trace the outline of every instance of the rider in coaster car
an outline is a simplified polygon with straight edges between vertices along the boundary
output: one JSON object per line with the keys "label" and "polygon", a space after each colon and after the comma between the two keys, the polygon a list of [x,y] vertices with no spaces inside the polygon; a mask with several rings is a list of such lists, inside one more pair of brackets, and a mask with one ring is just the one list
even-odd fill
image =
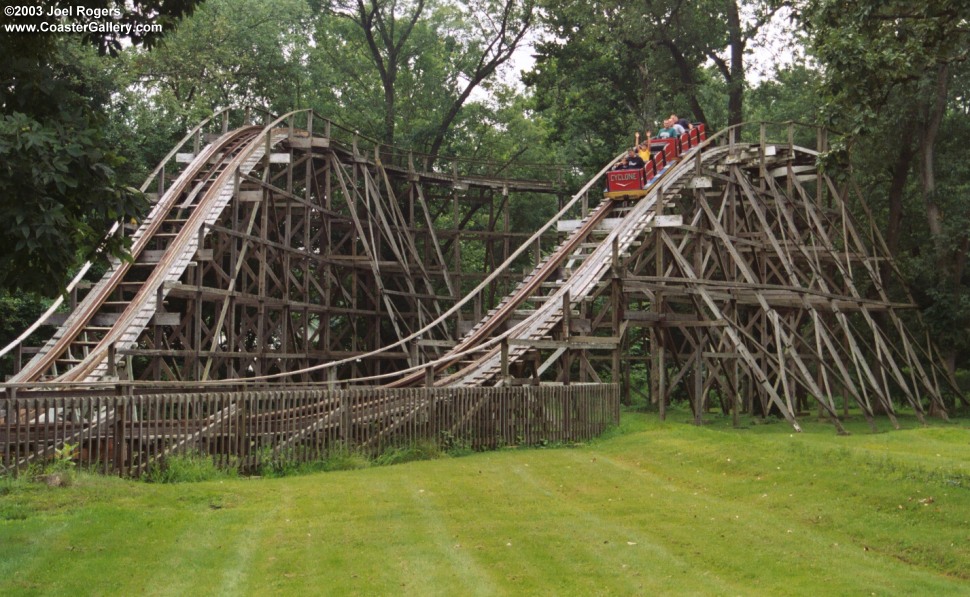
{"label": "rider in coaster car", "polygon": [[645,166],[645,162],[640,156],[634,149],[629,149],[627,155],[625,158],[627,161],[629,169],[640,169]]}

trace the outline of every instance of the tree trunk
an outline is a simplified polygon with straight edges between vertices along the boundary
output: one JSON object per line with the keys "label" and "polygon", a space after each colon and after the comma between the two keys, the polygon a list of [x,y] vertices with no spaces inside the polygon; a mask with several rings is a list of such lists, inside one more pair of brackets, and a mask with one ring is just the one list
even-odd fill
{"label": "tree trunk", "polygon": [[921,193],[925,205],[929,229],[934,239],[937,249],[942,249],[942,215],[935,196],[935,144],[945,111],[948,86],[948,65],[944,64],[939,69],[933,103],[929,108],[928,119],[920,149],[921,153]]}
{"label": "tree trunk", "polygon": [[663,46],[667,47],[677,68],[681,82],[685,88],[691,108],[692,114],[698,122],[707,122],[705,114],[697,96],[696,91],[698,85],[694,77],[692,68],[675,42],[671,40],[664,40],[660,42]]}
{"label": "tree trunk", "polygon": [[[913,160],[916,155],[916,144],[912,141],[916,128],[916,114],[912,112],[905,120],[904,128],[897,137],[899,143],[897,156],[891,171],[891,180],[888,192],[888,215],[886,225],[886,242],[891,258],[898,256],[902,227],[905,190]],[[880,266],[881,278],[884,282],[891,279],[892,271],[890,263],[883,261]]]}
{"label": "tree trunk", "polygon": [[396,99],[395,92],[395,74],[388,73],[388,79],[384,83],[384,126],[383,143],[390,148],[394,145],[395,128],[396,108],[395,103]]}
{"label": "tree trunk", "polygon": [[[920,170],[921,192],[926,210],[928,226],[932,236],[939,270],[945,277],[942,283],[944,288],[948,287],[953,299],[953,304],[959,304],[962,292],[961,279],[965,268],[968,239],[966,234],[961,235],[954,249],[947,249],[947,244],[943,237],[942,222],[942,213],[936,198],[935,171],[935,145],[946,109],[946,101],[948,93],[949,71],[948,63],[939,67],[935,91],[928,112],[928,116],[921,146],[921,166]],[[954,347],[947,346],[942,348],[943,355],[947,368],[952,375],[955,371],[957,354]]]}
{"label": "tree trunk", "polygon": [[737,2],[728,2],[727,16],[730,50],[730,73],[727,79],[729,93],[728,110],[728,126],[743,123],[743,97],[745,76],[744,59],[744,52],[746,44],[742,30]]}
{"label": "tree trunk", "polygon": [[527,7],[520,23],[515,22],[515,9],[520,0],[504,0],[500,18],[494,20],[493,25],[497,28],[493,37],[485,42],[485,47],[473,71],[468,74],[468,82],[448,110],[437,127],[429,152],[434,160],[440,150],[453,123],[473,91],[502,65],[509,60],[527,32],[531,28],[533,9],[531,2]]}
{"label": "tree trunk", "polygon": [[898,153],[891,172],[891,183],[888,192],[888,218],[886,230],[886,242],[891,255],[896,256],[898,252],[901,234],[905,186],[909,178],[909,173],[916,150],[911,138],[915,128],[912,118],[907,123],[903,132],[899,137]]}

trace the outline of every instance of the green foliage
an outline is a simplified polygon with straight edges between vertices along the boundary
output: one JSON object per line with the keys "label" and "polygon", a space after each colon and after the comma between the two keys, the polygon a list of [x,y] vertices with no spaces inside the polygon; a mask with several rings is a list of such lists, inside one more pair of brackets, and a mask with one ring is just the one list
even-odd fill
{"label": "green foliage", "polygon": [[[109,150],[102,130],[106,127],[105,106],[114,90],[99,67],[94,68],[94,48],[103,53],[116,53],[125,40],[115,31],[90,32],[78,37],[53,33],[9,34],[0,37],[0,81],[0,193],[0,288],[28,290],[50,295],[63,288],[67,272],[75,265],[79,255],[89,257],[100,244],[106,255],[124,256],[127,241],[117,236],[104,240],[104,235],[114,221],[136,218],[147,205],[141,195],[118,180],[116,170],[124,163],[120,155]],[[120,21],[131,25],[160,24],[169,31],[180,17],[191,12],[198,0],[179,0],[163,3],[136,0],[123,9]],[[53,0],[39,3],[46,13],[50,8],[71,9],[68,20],[81,24],[90,20],[79,15],[73,2]],[[161,33],[133,33],[125,39],[134,45],[155,43]],[[96,0],[84,4],[89,8],[116,8],[114,1]],[[27,18],[2,16],[0,23],[42,21],[45,17]]]}
{"label": "green foliage", "polygon": [[[970,216],[965,199],[970,179],[964,152],[970,140],[970,120],[965,99],[970,88],[970,72],[965,59],[970,33],[964,25],[970,16],[970,4],[948,0],[927,3],[815,0],[806,4],[802,16],[813,52],[824,68],[819,92],[825,122],[847,133],[846,147],[852,147],[853,172],[891,249],[900,265],[934,339],[946,355],[950,365],[966,366],[970,320],[969,281],[966,267],[970,238]],[[888,290],[904,302],[910,300],[900,288],[892,287]]]}
{"label": "green foliage", "polygon": [[76,466],[76,460],[79,455],[79,444],[64,443],[62,447],[55,449],[54,457],[47,470],[56,471],[73,471]]}
{"label": "green foliage", "polygon": [[263,477],[276,478],[283,477],[301,472],[301,468],[303,464],[290,457],[291,455],[286,451],[277,452],[268,447],[262,447],[257,456],[258,464],[258,474]]}
{"label": "green foliage", "polygon": [[[486,65],[498,58],[488,52],[508,49],[514,29],[506,30],[500,44],[490,47],[485,41],[498,23],[482,22],[486,15],[498,15],[495,1],[473,3],[483,12],[473,14],[468,7],[441,2],[425,2],[419,11],[414,5],[375,2],[373,8],[392,21],[392,36],[402,36],[393,57],[381,54],[386,61],[397,61],[384,80],[375,63],[373,51],[386,52],[381,38],[375,50],[367,42],[360,23],[348,17],[358,7],[300,0],[267,3],[256,0],[210,0],[152,51],[126,52],[117,74],[122,90],[112,106],[116,121],[125,125],[112,133],[118,144],[141,162],[153,164],[189,126],[218,108],[230,105],[258,105],[276,114],[307,107],[371,138],[390,139],[399,147],[499,160],[513,157],[519,161],[551,161],[536,142],[541,136],[518,94],[493,82],[498,66],[481,66],[477,58],[489,54]],[[509,24],[518,24],[530,13],[531,3],[510,2]],[[462,83],[491,91],[490,102],[459,94]],[[401,11],[416,9],[418,17],[412,26]]]}
{"label": "green foliage", "polygon": [[[779,70],[771,80],[765,81],[750,90],[747,95],[749,111],[748,120],[755,122],[782,122],[793,121],[808,124],[816,124],[822,105],[817,91],[820,75],[818,70],[799,64]],[[812,138],[809,146],[814,147],[815,142]]]}
{"label": "green foliage", "polygon": [[959,369],[955,372],[954,376],[961,390],[966,393],[970,392],[970,370],[964,369]]}
{"label": "green foliage", "polygon": [[[196,13],[151,51],[132,51],[124,56],[123,70],[129,86],[122,104],[135,118],[134,123],[140,127],[165,120],[171,122],[165,127],[173,133],[184,134],[184,129],[222,107],[254,105],[280,114],[302,104],[301,94],[309,93],[304,80],[307,54],[310,50],[309,10],[304,0],[284,0],[270,4],[256,0],[211,0],[201,5]],[[149,136],[148,130],[137,133]]]}
{"label": "green foliage", "polygon": [[235,467],[219,468],[211,457],[202,452],[189,452],[169,455],[162,460],[153,462],[144,476],[145,481],[151,483],[188,483],[231,478],[237,476],[237,471]]}
{"label": "green foliage", "polygon": [[[79,253],[89,253],[100,243],[113,222],[138,217],[146,204],[140,194],[116,182],[114,169],[123,162],[117,155],[104,149],[104,140],[100,130],[105,119],[90,106],[88,80],[78,60],[87,50],[68,41],[55,46],[51,52],[4,62],[0,76],[13,82],[0,90],[0,163],[4,164],[0,172],[0,287],[52,294],[62,287]],[[112,237],[103,244],[108,254],[122,254],[127,242],[120,237]],[[0,38],[0,46],[5,44],[7,38]]]}
{"label": "green foliage", "polygon": [[364,454],[358,451],[339,448],[328,452],[325,458],[320,461],[319,470],[326,472],[356,470],[367,468],[371,465],[371,460]]}
{"label": "green foliage", "polygon": [[41,482],[51,487],[69,487],[74,484],[76,477],[76,460],[79,454],[78,444],[65,443],[61,448],[55,449],[54,457],[42,466],[39,471],[31,470],[25,472],[26,476],[33,480]]}
{"label": "green foliage", "polygon": [[[591,168],[598,167],[634,141],[634,132],[649,129],[655,133],[669,113],[706,122],[712,131],[741,119],[745,88],[745,50],[755,47],[761,29],[785,3],[776,1],[742,2],[658,2],[636,3],[605,0],[578,3],[571,0],[544,0],[543,22],[552,33],[537,45],[537,63],[523,80],[533,90],[538,114],[547,120],[552,142],[563,145],[565,160]],[[737,59],[723,57],[731,49],[738,50]]]}
{"label": "green foliage", "polygon": [[648,84],[644,73],[635,67],[643,58],[652,58],[642,45],[623,43],[624,29],[617,27],[617,18],[606,20],[603,12],[572,2],[545,2],[544,23],[552,32],[552,38],[537,44],[537,60],[533,69],[522,78],[534,93],[536,114],[546,120],[551,144],[559,147],[564,162],[597,169],[618,153],[619,149],[632,143],[634,131],[654,126],[659,116],[657,97],[664,93],[663,80],[652,69]]}
{"label": "green foliage", "polygon": [[387,449],[381,454],[374,459],[374,463],[379,466],[391,465],[423,460],[434,460],[442,457],[443,453],[436,441],[426,439],[418,440],[409,445],[400,447],[392,447]]}
{"label": "green foliage", "polygon": [[[5,347],[36,321],[39,316],[47,309],[51,301],[40,297],[34,294],[20,291],[8,292],[0,289],[0,347]],[[12,374],[15,356],[12,352],[0,358],[0,380],[4,380],[6,375]],[[26,339],[25,346],[37,346],[45,340],[42,333],[37,332]],[[24,355],[22,360],[26,361],[29,355]]]}
{"label": "green foliage", "polygon": [[268,448],[262,450],[259,456],[259,475],[263,477],[278,478],[322,472],[357,470],[377,466],[386,466],[421,460],[432,460],[448,455],[459,455],[472,452],[466,445],[446,435],[441,442],[430,440],[419,440],[408,445],[389,447],[379,455],[372,458],[362,451],[339,446],[329,450],[319,459],[301,462],[295,453],[287,451],[274,451]]}
{"label": "green foliage", "polygon": [[258,472],[261,477],[277,478],[323,472],[354,470],[370,467],[372,463],[365,453],[339,446],[330,450],[319,459],[307,461],[300,461],[296,454],[286,450],[280,451],[274,451],[268,448],[262,450],[259,456],[259,467]]}
{"label": "green foliage", "polygon": [[826,68],[823,89],[826,117],[849,134],[862,132],[880,117],[896,89],[928,76],[933,78],[939,65],[964,56],[968,32],[964,26],[970,7],[960,0],[946,0],[922,3],[914,3],[903,0],[813,0],[808,2],[802,14],[803,22],[808,32],[812,50]]}
{"label": "green foliage", "polygon": [[[238,479],[175,486],[86,477],[70,488],[54,490],[36,483],[0,481],[0,564],[11,572],[0,577],[0,593],[82,594],[92,586],[111,587],[112,593],[129,594],[164,585],[170,593],[312,593],[324,585],[333,594],[686,594],[817,595],[894,594],[937,595],[964,594],[970,562],[970,545],[966,542],[970,445],[966,440],[966,420],[920,426],[913,416],[901,415],[903,430],[869,434],[863,417],[847,422],[855,435],[836,437],[830,425],[807,420],[800,435],[781,423],[735,430],[722,418],[700,428],[641,414],[624,414],[613,436],[570,450],[505,450],[400,467],[374,467],[333,476],[311,475],[278,479]],[[130,572],[134,553],[139,555],[138,574]]]}
{"label": "green foliage", "polygon": [[345,123],[351,123],[387,144],[413,148],[433,154],[446,153],[442,149],[456,147],[455,128],[461,128],[465,106],[471,103],[472,92],[481,87],[488,89],[497,71],[505,65],[532,25],[535,0],[474,0],[458,3],[430,0],[418,2],[391,2],[379,0],[369,3],[357,3],[338,0],[319,0],[312,3],[319,15],[315,34],[318,51],[311,57],[313,88],[321,90],[322,100],[336,111],[332,114]]}
{"label": "green foliage", "polygon": [[437,444],[441,451],[451,457],[460,457],[475,453],[468,441],[454,435],[448,431],[441,431],[438,437]]}

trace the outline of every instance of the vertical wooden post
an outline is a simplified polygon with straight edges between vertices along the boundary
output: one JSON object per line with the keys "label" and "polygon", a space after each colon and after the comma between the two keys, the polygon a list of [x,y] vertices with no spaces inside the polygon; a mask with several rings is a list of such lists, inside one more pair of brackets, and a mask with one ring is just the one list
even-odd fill
{"label": "vertical wooden post", "polygon": [[700,332],[697,333],[697,345],[695,349],[694,378],[694,400],[695,404],[694,413],[694,424],[698,426],[702,424],[702,415],[705,408],[703,374],[703,343]]}
{"label": "vertical wooden post", "polygon": [[761,121],[759,129],[759,160],[760,172],[758,177],[761,191],[765,191],[767,187],[767,181],[765,180],[766,164],[766,153],[767,149],[766,144],[766,123]]}
{"label": "vertical wooden post", "polygon": [[501,339],[501,377],[507,386],[510,382],[509,359],[509,346],[508,337]]}
{"label": "vertical wooden post", "polygon": [[452,190],[452,213],[454,230],[455,234],[453,238],[453,268],[455,283],[455,287],[458,291],[459,296],[463,294],[462,287],[462,280],[463,282],[461,251],[462,236],[458,223],[461,222],[457,189],[453,185]]}
{"label": "vertical wooden post", "polygon": [[[656,401],[660,420],[666,420],[666,369],[664,359],[664,348],[662,324],[663,304],[663,294],[662,290],[656,290],[652,304],[652,310],[656,317],[650,328],[651,350],[651,401]],[[658,280],[662,280],[664,275],[664,254],[662,230],[658,228],[654,230],[655,260],[654,266],[655,276]]]}
{"label": "vertical wooden post", "polygon": [[[202,331],[203,323],[202,313],[203,309],[203,269],[201,261],[197,261],[194,266],[196,287],[195,300],[194,328],[193,332],[194,336],[193,341],[195,355],[192,366],[192,378],[198,380],[202,379],[204,369],[201,362],[201,353],[203,341],[203,335]],[[206,231],[205,223],[198,230],[196,253],[202,253]],[[240,175],[238,168],[234,177],[238,182]],[[155,307],[158,312],[162,306],[160,301]],[[267,148],[267,156],[269,153],[269,148]],[[218,333],[217,329],[214,333]]]}
{"label": "vertical wooden post", "polygon": [[[728,367],[725,368],[730,395],[730,405],[732,417],[732,424],[735,428],[740,426],[739,411],[740,392],[739,385],[739,358],[732,358]],[[737,301],[731,298],[728,302],[727,309],[731,317],[736,320],[738,316],[737,311]]]}
{"label": "vertical wooden post", "polygon": [[[618,246],[618,239],[614,238],[612,250],[613,272],[611,288],[612,316],[612,334],[616,341],[612,353],[611,374],[612,382],[623,388],[624,386],[621,382],[621,353],[623,345],[622,338],[622,322],[624,310],[624,296]],[[625,391],[620,392],[625,404],[630,404],[629,386],[625,386]]]}
{"label": "vertical wooden post", "polygon": [[237,407],[237,418],[235,445],[236,456],[240,459],[241,466],[246,466],[248,457],[248,447],[249,443],[247,439],[249,435],[248,414],[249,410],[245,392],[243,391],[236,391],[235,395]]}
{"label": "vertical wooden post", "polygon": [[415,366],[419,364],[419,350],[418,343],[417,339],[411,341],[410,346],[410,365]]}
{"label": "vertical wooden post", "polygon": [[126,432],[126,428],[128,420],[128,404],[130,399],[132,387],[129,385],[119,384],[116,388],[116,404],[115,408],[116,416],[113,433],[113,446],[114,466],[119,476],[123,477],[127,475],[126,456],[126,447],[127,443]]}
{"label": "vertical wooden post", "polygon": [[568,344],[562,356],[563,370],[563,384],[568,386],[570,382],[571,368],[571,351],[568,345],[570,335],[571,319],[571,303],[568,289],[563,296],[562,303],[562,310],[563,314],[562,321],[562,330],[563,340]]}
{"label": "vertical wooden post", "polygon": [[343,443],[346,449],[350,449],[352,444],[351,429],[352,422],[351,411],[351,396],[352,390],[343,390],[339,391],[340,412],[340,432],[339,436]]}
{"label": "vertical wooden post", "polygon": [[740,396],[738,394],[738,369],[739,365],[737,357],[732,362],[728,369],[730,377],[729,379],[729,383],[731,387],[731,399],[732,425],[736,428],[740,426],[739,407]]}
{"label": "vertical wooden post", "polygon": [[[18,411],[17,406],[17,387],[10,387],[5,390],[7,398],[3,401],[6,405],[5,428],[5,436],[7,444],[4,450],[4,457],[3,462],[5,470],[10,471],[12,466],[16,464],[16,455],[12,458],[11,456],[19,453],[19,433],[14,434],[14,420]],[[14,468],[13,472],[16,477],[18,471]]]}
{"label": "vertical wooden post", "polygon": [[107,366],[107,376],[110,378],[117,378],[116,361],[116,343],[112,343],[108,345]]}
{"label": "vertical wooden post", "polygon": [[[820,207],[825,207],[826,186],[824,180],[824,172],[820,169],[816,169],[816,204]],[[827,130],[823,127],[818,127],[817,132],[817,151],[822,154],[828,151],[827,143]],[[827,207],[831,207],[829,204]]]}

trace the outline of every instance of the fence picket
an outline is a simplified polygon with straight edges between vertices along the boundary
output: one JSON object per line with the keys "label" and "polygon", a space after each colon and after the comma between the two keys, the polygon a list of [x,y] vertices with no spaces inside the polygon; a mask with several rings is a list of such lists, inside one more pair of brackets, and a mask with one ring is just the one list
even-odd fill
{"label": "fence picket", "polygon": [[304,462],[325,457],[337,449],[363,449],[375,455],[395,445],[410,445],[423,440],[459,442],[474,449],[492,449],[504,445],[587,440],[618,421],[620,390],[616,384],[573,384],[566,386],[445,387],[402,389],[370,388],[240,389],[133,395],[131,386],[118,386],[116,393],[31,397],[9,391],[0,394],[0,462],[8,472],[50,459],[67,443],[76,444],[78,464],[107,474],[144,475],[152,463],[169,454],[204,453],[220,466],[235,465],[246,471],[257,470],[268,456]]}

